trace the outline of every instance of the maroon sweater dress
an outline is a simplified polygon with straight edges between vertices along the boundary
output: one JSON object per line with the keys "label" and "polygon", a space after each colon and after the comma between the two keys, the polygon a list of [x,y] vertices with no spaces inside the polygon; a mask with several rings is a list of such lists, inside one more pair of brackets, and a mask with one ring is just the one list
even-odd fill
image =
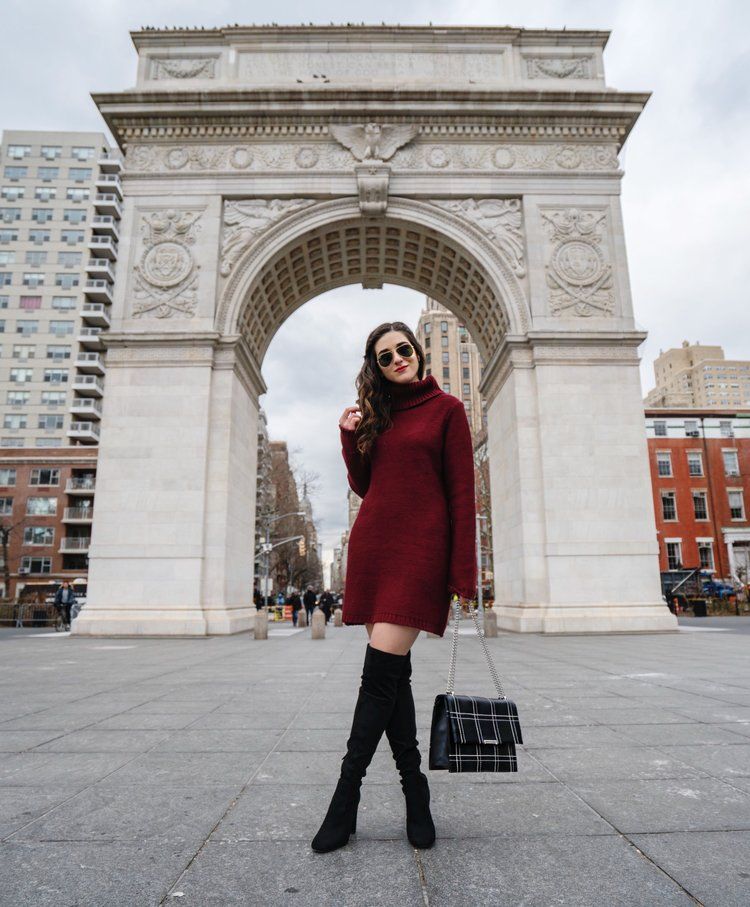
{"label": "maroon sweater dress", "polygon": [[453,592],[474,599],[477,593],[474,463],[471,433],[463,402],[439,388],[433,375],[404,385],[390,382],[392,427],[379,435],[368,457],[362,457],[355,445],[356,431],[339,428],[349,487],[363,499],[349,537],[342,618],[345,624],[353,625],[381,621],[419,628],[443,637],[450,614],[450,603]]}

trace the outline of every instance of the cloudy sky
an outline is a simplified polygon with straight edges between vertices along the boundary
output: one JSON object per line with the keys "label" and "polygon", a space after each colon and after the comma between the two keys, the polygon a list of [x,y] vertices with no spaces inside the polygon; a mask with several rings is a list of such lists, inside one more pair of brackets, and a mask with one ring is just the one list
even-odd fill
{"label": "cloudy sky", "polygon": [[[414,0],[408,5],[387,0],[373,4],[320,0],[315,3],[277,0],[271,6],[257,2],[132,0],[3,0],[0,10],[4,52],[0,56],[0,129],[100,130],[104,125],[88,93],[128,88],[135,80],[136,55],[127,32],[145,26],[215,26],[266,21],[269,8],[280,25],[312,21],[323,24],[351,20],[408,24],[461,24],[604,29],[612,32],[604,57],[608,85],[621,89],[653,93],[620,158],[626,174],[622,194],[628,256],[636,319],[650,334],[641,349],[643,393],[652,386],[652,361],[659,352],[685,340],[722,344],[729,358],[750,358],[750,256],[747,251],[750,184],[747,150],[750,145],[750,5],[742,0],[715,0],[710,4],[693,0],[579,0],[448,2]],[[345,477],[339,451],[337,422],[344,407],[355,401],[353,381],[368,331],[382,320],[402,320],[414,325],[424,301],[415,293],[396,288],[367,292],[352,286],[320,297],[300,308],[277,333],[262,368],[270,391],[262,399],[273,439],[286,439],[299,465],[320,474],[319,490],[313,502],[327,561],[346,523]]]}

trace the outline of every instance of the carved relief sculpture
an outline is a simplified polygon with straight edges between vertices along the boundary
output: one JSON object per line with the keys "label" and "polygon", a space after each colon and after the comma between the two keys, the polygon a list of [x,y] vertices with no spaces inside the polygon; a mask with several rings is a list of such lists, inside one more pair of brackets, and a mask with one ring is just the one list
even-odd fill
{"label": "carved relief sculpture", "polygon": [[381,125],[373,123],[362,125],[342,125],[332,124],[329,128],[329,132],[340,144],[349,149],[357,160],[362,161],[374,160],[379,161],[386,161],[400,148],[413,140],[419,134],[419,126],[413,125]]}
{"label": "carved relief sculpture", "polygon": [[241,201],[229,201],[224,203],[223,234],[222,238],[220,272],[222,276],[226,277],[244,250],[261,234],[283,217],[313,204],[313,199],[302,199],[282,200],[252,199]]}
{"label": "carved relief sculpture", "polygon": [[435,201],[434,204],[475,225],[492,240],[512,268],[514,274],[519,277],[525,276],[526,270],[524,251],[524,241],[522,208],[520,199],[465,199],[458,201]]}
{"label": "carved relief sculpture", "polygon": [[550,290],[549,299],[550,313],[554,316],[574,315],[584,317],[595,315],[611,315],[614,310],[613,277],[611,264],[607,261],[603,250],[607,214],[603,211],[587,211],[575,208],[550,210],[541,212],[543,224],[551,240],[552,247],[545,270],[547,284]]}
{"label": "carved relief sculpture", "polygon": [[193,317],[197,299],[197,289],[199,266],[195,261],[190,247],[195,243],[200,213],[170,209],[143,215],[141,225],[144,249],[138,263],[134,269],[134,297],[133,318],[148,315],[159,318],[167,318],[175,316]]}

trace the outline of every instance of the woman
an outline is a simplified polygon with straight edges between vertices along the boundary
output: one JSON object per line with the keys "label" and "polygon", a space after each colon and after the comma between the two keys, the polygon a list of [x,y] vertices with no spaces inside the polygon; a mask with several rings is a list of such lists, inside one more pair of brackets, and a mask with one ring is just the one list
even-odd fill
{"label": "woman", "polygon": [[357,703],[339,779],[325,818],[311,845],[320,853],[343,846],[355,830],[361,783],[384,731],[388,737],[405,795],[408,839],[415,847],[431,847],[436,835],[429,807],[430,794],[427,777],[421,772],[411,680],[410,649],[421,629],[443,636],[449,616],[451,595],[457,593],[463,601],[477,597],[473,444],[463,403],[441,389],[432,375],[424,377],[424,352],[407,324],[397,322],[381,324],[368,336],[363,364],[356,382],[359,405],[346,407],[338,425],[350,488],[363,499],[349,538],[346,584],[342,617],[344,624],[364,624],[369,637]]}

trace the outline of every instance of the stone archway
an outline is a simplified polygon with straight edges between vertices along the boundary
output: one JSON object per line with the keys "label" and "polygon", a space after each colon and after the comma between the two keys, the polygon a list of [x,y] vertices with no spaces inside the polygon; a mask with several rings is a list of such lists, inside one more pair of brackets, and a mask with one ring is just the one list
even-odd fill
{"label": "stone archway", "polygon": [[[677,624],[660,599],[657,550],[636,352],[644,337],[633,321],[622,238],[616,153],[646,98],[604,89],[601,59],[605,33],[541,33],[510,29],[362,28],[352,46],[350,29],[239,28],[134,33],[140,60],[137,90],[95,98],[126,153],[124,232],[110,333],[105,336],[108,372],[90,560],[89,603],[75,624],[76,634],[202,635],[252,628],[250,541],[254,533],[258,397],[266,390],[260,367],[273,334],[297,307],[328,289],[356,282],[371,288],[394,282],[438,299],[465,321],[485,360],[481,389],[487,402],[499,625],[521,631],[566,632],[671,630]],[[451,85],[435,91],[429,73],[439,72]],[[321,82],[316,69],[322,59],[330,73]]]}

